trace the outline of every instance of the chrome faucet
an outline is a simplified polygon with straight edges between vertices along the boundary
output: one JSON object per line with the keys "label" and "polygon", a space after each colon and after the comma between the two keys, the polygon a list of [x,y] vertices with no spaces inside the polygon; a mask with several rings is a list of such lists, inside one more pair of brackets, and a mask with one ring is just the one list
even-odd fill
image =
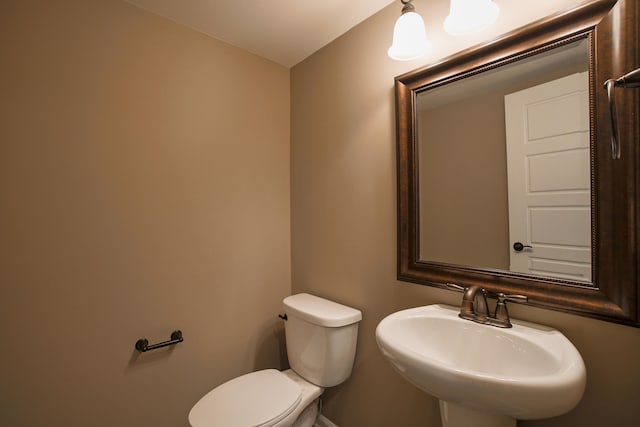
{"label": "chrome faucet", "polygon": [[478,285],[473,285],[466,288],[455,284],[447,283],[446,287],[464,292],[459,317],[468,320],[483,324],[504,328],[510,328],[512,326],[506,304],[507,301],[527,301],[528,297],[521,295],[507,295],[503,293],[499,293],[494,296],[498,299],[493,316],[489,314],[487,299],[487,291]]}

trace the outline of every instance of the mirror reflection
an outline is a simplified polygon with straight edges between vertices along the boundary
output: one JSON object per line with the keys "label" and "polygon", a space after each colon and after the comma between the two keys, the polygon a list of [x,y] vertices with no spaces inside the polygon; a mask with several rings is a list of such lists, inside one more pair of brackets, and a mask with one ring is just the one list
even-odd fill
{"label": "mirror reflection", "polygon": [[590,114],[589,109],[589,45],[586,38],[480,74],[424,90],[416,97],[416,129],[417,133],[419,206],[419,260],[502,270],[582,281],[587,285],[592,283]]}

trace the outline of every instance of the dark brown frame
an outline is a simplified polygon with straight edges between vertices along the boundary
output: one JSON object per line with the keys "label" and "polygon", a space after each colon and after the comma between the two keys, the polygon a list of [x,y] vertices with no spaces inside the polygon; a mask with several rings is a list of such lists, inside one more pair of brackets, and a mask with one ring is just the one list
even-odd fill
{"label": "dark brown frame", "polygon": [[[617,94],[622,150],[622,159],[612,160],[610,144],[610,124],[603,82],[639,67],[639,0],[598,0],[536,22],[481,45],[465,50],[438,63],[395,77],[397,139],[398,203],[398,280],[445,288],[448,282],[464,286],[479,285],[491,292],[527,295],[529,300],[527,304],[640,327],[638,279],[640,272],[638,254],[640,236],[637,232],[640,208],[640,174],[638,170],[640,150],[637,146],[640,134],[640,90],[624,89]],[[592,194],[592,247],[593,285],[586,286],[581,282],[535,276],[494,269],[487,269],[419,260],[419,222],[417,144],[415,132],[416,98],[418,93],[545,51],[581,38],[588,38],[590,48],[590,86]]]}

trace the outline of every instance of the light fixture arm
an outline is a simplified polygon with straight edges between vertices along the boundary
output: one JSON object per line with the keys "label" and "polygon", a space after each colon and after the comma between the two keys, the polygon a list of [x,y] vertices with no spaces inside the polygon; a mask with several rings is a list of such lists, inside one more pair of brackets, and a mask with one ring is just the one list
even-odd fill
{"label": "light fixture arm", "polygon": [[403,3],[403,9],[402,7],[401,14],[403,14],[409,12],[414,12],[415,10],[415,8],[413,4],[412,3],[413,0],[401,0],[402,5]]}

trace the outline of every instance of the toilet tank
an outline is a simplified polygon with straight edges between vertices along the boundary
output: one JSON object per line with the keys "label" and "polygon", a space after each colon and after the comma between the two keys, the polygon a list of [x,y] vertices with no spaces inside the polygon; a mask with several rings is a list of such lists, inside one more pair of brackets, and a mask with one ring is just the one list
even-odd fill
{"label": "toilet tank", "polygon": [[359,310],[309,294],[303,293],[286,297],[283,301],[283,305],[287,318],[285,325],[285,333],[288,359],[291,368],[299,375],[311,383],[323,387],[332,387],[345,381],[351,374],[355,355],[358,329],[358,323],[363,317]]}

